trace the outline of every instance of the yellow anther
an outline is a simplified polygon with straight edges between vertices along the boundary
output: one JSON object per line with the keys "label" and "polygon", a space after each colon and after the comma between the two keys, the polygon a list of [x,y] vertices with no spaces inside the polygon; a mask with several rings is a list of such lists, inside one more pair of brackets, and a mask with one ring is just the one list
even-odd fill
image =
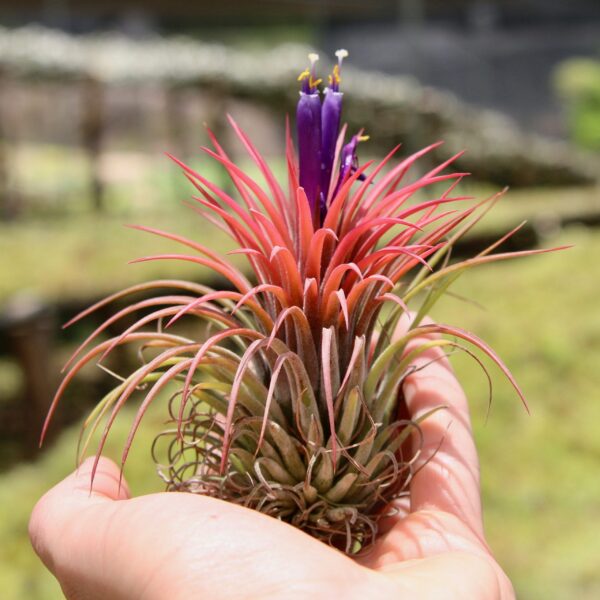
{"label": "yellow anther", "polygon": [[329,78],[329,84],[331,87],[336,86],[336,90],[341,82],[341,68],[343,61],[348,55],[348,51],[344,49],[340,49],[335,52],[336,57],[338,58],[338,62],[333,68],[332,74]]}
{"label": "yellow anther", "polygon": [[315,53],[309,53],[308,57],[311,64],[310,70],[310,74],[309,85],[311,89],[317,87],[322,81],[322,79],[314,79],[315,64],[319,59],[319,55]]}
{"label": "yellow anther", "polygon": [[307,78],[310,77],[310,72],[308,68],[307,68],[299,75],[297,80],[300,81],[302,81]]}
{"label": "yellow anther", "polygon": [[370,138],[370,136],[368,135],[362,135],[358,137],[358,141],[360,142],[364,142],[369,140]]}
{"label": "yellow anther", "polygon": [[[336,82],[335,83],[339,85],[340,81],[341,83],[340,69],[339,65],[335,65],[333,69],[333,72],[331,77],[329,78]],[[332,83],[332,81],[329,82]]]}
{"label": "yellow anther", "polygon": [[308,56],[311,64],[310,67],[305,69],[298,77],[298,81],[305,81],[307,78],[309,81],[309,86],[311,89],[317,87],[322,81],[322,79],[314,79],[314,66],[316,62],[319,58],[318,54],[314,53],[310,53]]}

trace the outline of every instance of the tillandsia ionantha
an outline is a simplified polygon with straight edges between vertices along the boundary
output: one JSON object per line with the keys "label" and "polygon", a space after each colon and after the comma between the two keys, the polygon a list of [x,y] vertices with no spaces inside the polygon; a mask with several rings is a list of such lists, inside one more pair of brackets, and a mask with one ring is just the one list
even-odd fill
{"label": "tillandsia ionantha", "polygon": [[[97,405],[83,425],[79,456],[83,457],[97,427],[104,423],[97,452],[96,465],[116,415],[135,394],[142,398],[121,455],[123,466],[144,413],[157,397],[168,399],[170,425],[156,440],[152,451],[168,490],[206,494],[264,512],[350,554],[365,551],[377,537],[379,523],[394,500],[406,495],[420,463],[419,421],[403,415],[403,381],[411,372],[415,358],[433,346],[465,350],[479,360],[468,346],[477,348],[498,365],[523,399],[523,395],[506,366],[484,342],[460,328],[422,321],[430,309],[464,271],[477,265],[544,250],[504,253],[495,251],[516,229],[476,256],[461,262],[449,261],[453,245],[477,223],[503,192],[481,202],[453,193],[466,173],[448,171],[459,154],[409,181],[409,172],[418,160],[440,146],[436,143],[393,164],[397,146],[380,162],[357,163],[357,148],[365,138],[360,131],[347,140],[341,121],[343,94],[340,90],[342,62],[347,53],[341,50],[324,92],[316,75],[317,55],[310,55],[310,66],[301,74],[296,118],[298,157],[286,126],[287,193],[243,130],[230,118],[231,126],[265,181],[259,184],[231,160],[210,130],[211,147],[202,150],[225,169],[235,188],[234,197],[174,158],[196,190],[194,210],[204,219],[225,231],[248,263],[245,271],[198,242],[156,229],[137,227],[185,246],[190,253],[156,255],[138,260],[184,260],[208,267],[228,281],[228,289],[218,290],[190,281],[164,279],[137,285],[104,299],[73,319],[72,323],[113,301],[154,290],[168,291],[133,302],[113,315],[86,339],[65,367],[67,371],[49,411],[41,439],[67,385],[88,362],[100,362],[119,345],[137,346],[142,364],[122,380]],[[119,335],[99,343],[96,338],[116,322],[134,315],[137,320]],[[396,324],[409,313],[411,322],[400,334]],[[207,325],[203,336],[194,335],[198,319]]]}

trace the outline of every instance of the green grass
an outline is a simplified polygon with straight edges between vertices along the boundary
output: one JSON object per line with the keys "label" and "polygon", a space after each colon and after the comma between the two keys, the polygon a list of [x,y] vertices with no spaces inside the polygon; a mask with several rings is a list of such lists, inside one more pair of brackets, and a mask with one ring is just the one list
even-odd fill
{"label": "green grass", "polygon": [[[451,298],[444,299],[433,314],[437,319],[473,330],[497,350],[515,374],[527,396],[532,413],[529,417],[512,390],[495,370],[494,402],[486,425],[487,389],[485,378],[467,357],[453,360],[470,398],[477,441],[481,456],[486,527],[491,546],[514,581],[520,598],[528,600],[590,599],[600,597],[600,576],[596,568],[600,547],[596,529],[599,513],[600,479],[597,475],[600,461],[600,328],[594,258],[600,255],[600,234],[574,226],[550,242],[554,244],[572,243],[576,246],[568,251],[475,269],[458,281],[454,291],[480,302],[484,310]],[[76,429],[65,432],[53,447],[45,450],[37,463],[17,467],[0,478],[0,587],[3,598],[51,599],[61,597],[56,585],[33,556],[26,538],[26,521],[36,498],[72,469]],[[152,413],[136,444],[126,471],[136,493],[160,488],[146,450],[159,421],[159,411]],[[129,415],[124,415],[111,438],[109,453],[116,458]]]}
{"label": "green grass", "polygon": [[197,240],[215,249],[230,249],[226,236],[206,225],[201,217],[186,207],[174,206],[171,212],[155,212],[129,217],[121,215],[97,215],[86,213],[56,219],[28,220],[26,224],[0,224],[0,301],[21,290],[28,290],[50,301],[91,298],[137,282],[163,276],[201,279],[209,274],[207,269],[193,264],[170,260],[168,266],[158,261],[132,265],[127,262],[141,256],[170,252],[187,253],[185,248],[147,233],[125,228],[125,223],[135,223],[171,231]]}
{"label": "green grass", "polygon": [[[473,234],[486,234],[499,235],[508,231],[524,220],[533,225],[542,236],[555,234],[560,225],[561,221],[585,215],[600,215],[600,186],[565,188],[546,188],[542,187],[509,189],[492,210],[478,225]],[[498,192],[498,188],[478,183],[466,183],[461,189],[466,193],[481,200]]]}
{"label": "green grass", "polygon": [[[129,266],[128,261],[141,256],[166,252],[185,252],[172,243],[148,234],[126,228],[125,224],[138,224],[175,232],[199,240],[216,249],[229,249],[226,236],[204,222],[201,217],[181,203],[191,198],[194,189],[176,167],[165,157],[155,160],[133,154],[110,156],[112,180],[107,181],[105,210],[98,214],[92,211],[86,184],[86,163],[80,151],[49,145],[20,147],[15,159],[18,188],[26,203],[23,219],[0,224],[0,302],[15,293],[26,290],[50,301],[93,298],[128,285],[164,275],[166,266],[157,262]],[[198,279],[207,276],[207,270],[192,264],[171,262],[167,270],[170,276]],[[210,162],[200,166],[213,179],[220,181],[221,175]],[[35,165],[35,177],[27,169],[28,165]]]}

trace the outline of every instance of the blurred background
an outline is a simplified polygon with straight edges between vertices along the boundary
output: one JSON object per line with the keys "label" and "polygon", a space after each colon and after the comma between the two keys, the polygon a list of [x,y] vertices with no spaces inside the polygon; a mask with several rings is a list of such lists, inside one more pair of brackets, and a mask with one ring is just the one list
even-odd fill
{"label": "blurred background", "polygon": [[[60,599],[59,587],[32,554],[25,532],[29,513],[38,496],[73,468],[78,429],[84,416],[113,382],[100,368],[86,368],[66,395],[42,452],[36,448],[40,425],[60,377],[60,367],[84,336],[115,310],[113,306],[65,331],[59,326],[94,301],[129,284],[157,277],[180,277],[221,285],[209,272],[173,264],[127,265],[134,257],[171,250],[170,244],[124,227],[128,222],[161,227],[227,250],[227,241],[184,206],[191,193],[185,179],[163,153],[172,152],[227,188],[223,173],[198,152],[208,140],[202,123],[207,123],[242,166],[248,163],[226,123],[227,111],[239,121],[278,173],[283,174],[284,122],[297,97],[297,77],[310,50],[320,51],[325,66],[337,47],[351,51],[344,77],[345,118],[353,130],[363,126],[371,137],[360,158],[381,157],[397,142],[406,154],[442,138],[435,160],[466,148],[458,167],[474,174],[465,191],[483,197],[508,184],[512,190],[458,249],[460,255],[470,254],[525,219],[529,222],[510,244],[516,249],[573,243],[573,249],[468,272],[433,317],[475,331],[498,351],[524,389],[533,413],[529,417],[498,373],[489,418],[486,380],[469,361],[456,357],[455,364],[470,396],[481,459],[487,534],[492,547],[514,582],[520,599],[600,598],[600,376],[600,312],[598,308],[600,241],[600,4],[595,0],[228,0],[218,2],[165,0],[1,0],[0,5],[0,586],[2,599]],[[148,447],[165,414],[157,406],[137,441],[126,472],[135,493],[161,490]],[[108,452],[118,455],[128,414],[112,435]],[[111,363],[117,371],[136,358],[121,353]]]}

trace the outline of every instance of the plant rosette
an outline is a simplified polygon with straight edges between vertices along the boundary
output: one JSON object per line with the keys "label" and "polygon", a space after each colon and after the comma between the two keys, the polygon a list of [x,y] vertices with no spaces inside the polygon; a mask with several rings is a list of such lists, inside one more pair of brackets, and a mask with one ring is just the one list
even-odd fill
{"label": "plant rosette", "polygon": [[[143,257],[138,260],[182,260],[209,268],[227,281],[229,289],[217,290],[187,280],[158,280],[131,287],[102,300],[73,319],[71,324],[109,303],[143,292],[146,298],[129,303],[101,325],[82,343],[65,367],[66,373],[53,401],[42,434],[42,440],[64,390],[85,364],[102,361],[119,346],[136,347],[142,363],[119,382],[97,405],[83,425],[78,458],[84,457],[95,432],[102,426],[95,467],[119,410],[136,395],[141,401],[122,452],[122,466],[145,413],[156,398],[168,398],[170,425],[156,440],[152,451],[168,490],[205,494],[266,513],[350,554],[365,553],[377,537],[381,518],[390,514],[395,501],[408,495],[411,480],[428,457],[421,454],[420,419],[408,416],[401,388],[419,356],[433,347],[464,350],[483,366],[473,348],[491,358],[508,378],[523,401],[523,395],[506,366],[488,345],[471,333],[452,326],[423,321],[426,314],[462,273],[474,266],[546,250],[500,253],[496,250],[517,228],[477,255],[461,262],[450,261],[452,248],[490,209],[504,192],[478,202],[454,192],[466,173],[449,172],[460,154],[413,178],[416,162],[441,144],[434,144],[398,161],[399,146],[379,162],[358,163],[357,150],[367,138],[359,132],[347,139],[342,113],[341,68],[346,51],[337,51],[338,60],[323,92],[316,74],[317,55],[310,55],[310,66],[301,75],[296,117],[297,155],[288,124],[286,131],[287,191],[281,185],[244,131],[229,117],[230,125],[265,180],[259,183],[233,162],[209,129],[211,147],[202,151],[226,170],[236,191],[233,196],[173,157],[196,190],[192,208],[201,218],[226,232],[236,246],[229,254],[243,254],[249,268],[240,270],[230,260],[198,242],[156,229],[136,227],[180,244],[186,252]],[[97,341],[107,328],[134,316],[136,321],[110,340]]]}

